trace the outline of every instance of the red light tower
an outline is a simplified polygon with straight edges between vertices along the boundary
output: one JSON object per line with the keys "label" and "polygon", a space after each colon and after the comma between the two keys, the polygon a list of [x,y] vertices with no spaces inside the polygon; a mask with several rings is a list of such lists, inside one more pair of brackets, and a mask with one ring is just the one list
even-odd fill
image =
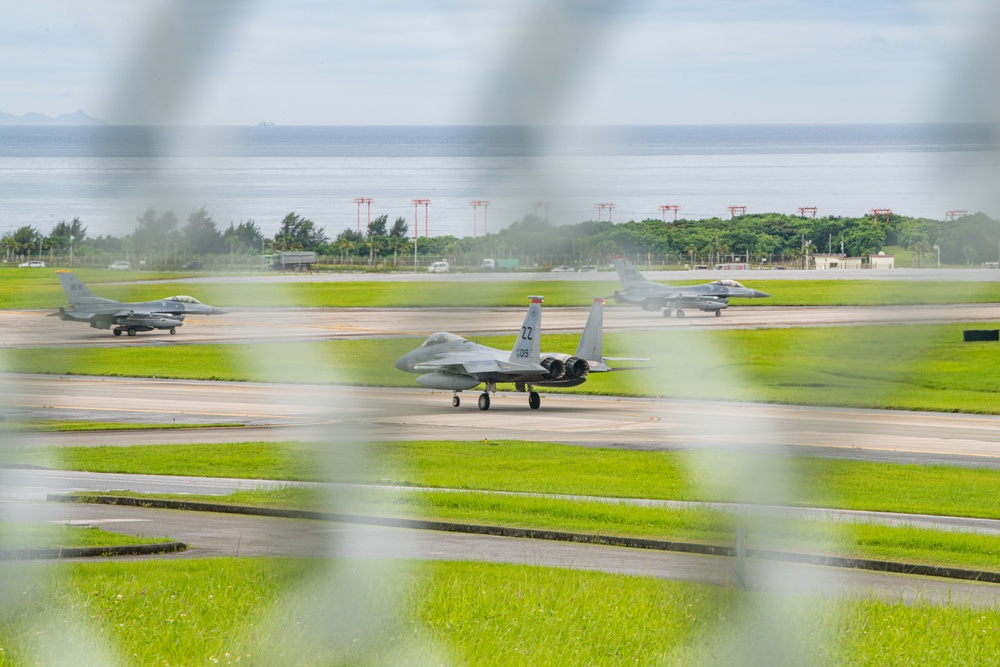
{"label": "red light tower", "polygon": [[891,209],[883,208],[879,208],[873,209],[871,211],[874,217],[874,222],[877,224],[884,215],[885,222],[888,223],[890,219],[891,213]]}
{"label": "red light tower", "polygon": [[484,234],[488,234],[488,208],[490,204],[490,200],[475,200],[470,203],[474,210],[474,239],[477,235],[477,217],[478,207],[480,206],[484,207]]}
{"label": "red light tower", "polygon": [[732,205],[728,207],[731,215],[731,218],[735,218],[737,215],[741,216],[745,215],[747,211],[747,207],[744,205]]}
{"label": "red light tower", "polygon": [[598,222],[602,221],[601,220],[601,211],[605,210],[609,210],[609,222],[611,222],[611,217],[613,209],[617,206],[613,203],[604,203],[599,203],[595,204],[595,207],[598,211]]}
{"label": "red light tower", "polygon": [[665,217],[667,211],[672,211],[674,221],[677,221],[677,216],[679,209],[679,205],[660,205],[659,208],[661,212],[662,219],[664,223],[666,222]]}
{"label": "red light tower", "polygon": [[368,225],[370,228],[370,210],[373,199],[366,197],[359,197],[354,200],[357,204],[358,213],[357,228],[358,233],[360,233],[360,208],[361,204],[367,204],[368,216]]}
{"label": "red light tower", "polygon": [[807,213],[811,214],[811,217],[815,218],[818,210],[817,207],[800,207],[797,209],[799,216],[805,217]]}
{"label": "red light tower", "polygon": [[425,209],[425,237],[429,235],[428,228],[428,205],[432,202],[428,199],[414,199],[412,202],[415,208],[415,222],[414,227],[415,237],[419,235],[417,234],[418,227],[417,208],[419,205],[423,205]]}
{"label": "red light tower", "polygon": [[966,210],[949,210],[946,214],[946,219],[949,221],[953,221],[959,218],[968,216],[969,212]]}

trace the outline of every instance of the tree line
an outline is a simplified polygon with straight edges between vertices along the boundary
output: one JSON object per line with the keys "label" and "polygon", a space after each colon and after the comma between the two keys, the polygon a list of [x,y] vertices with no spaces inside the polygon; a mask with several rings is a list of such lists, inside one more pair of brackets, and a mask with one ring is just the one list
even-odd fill
{"label": "tree line", "polygon": [[[809,217],[769,213],[695,220],[683,219],[668,223],[655,219],[619,223],[587,221],[572,225],[555,226],[531,214],[497,232],[476,238],[441,236],[417,239],[416,253],[423,258],[443,258],[472,265],[486,257],[519,259],[527,265],[556,263],[603,264],[615,255],[648,256],[663,264],[689,264],[734,261],[756,264],[800,262],[812,254],[829,252],[864,257],[890,246],[902,246],[922,265],[932,260],[953,265],[1000,261],[1000,222],[980,213],[948,221],[903,216]],[[191,259],[213,259],[214,263],[254,263],[260,255],[283,251],[310,250],[330,262],[381,266],[408,265],[415,252],[407,221],[400,216],[390,225],[387,215],[376,216],[362,231],[346,228],[331,239],[323,226],[294,212],[285,215],[274,237],[266,237],[252,218],[221,230],[205,207],[192,211],[183,225],[173,212],[148,209],[136,219],[136,228],[125,237],[103,236],[91,237],[80,218],[59,222],[46,235],[32,226],[22,226],[0,238],[6,262],[34,257],[84,262],[89,258],[143,259],[151,267],[175,267]]]}

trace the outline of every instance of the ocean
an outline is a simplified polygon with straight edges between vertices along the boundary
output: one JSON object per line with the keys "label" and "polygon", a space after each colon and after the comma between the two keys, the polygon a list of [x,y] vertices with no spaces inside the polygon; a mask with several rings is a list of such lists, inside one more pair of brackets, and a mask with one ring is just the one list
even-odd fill
{"label": "ocean", "polygon": [[366,225],[369,214],[382,215],[416,222],[420,234],[470,236],[496,230],[533,212],[558,224],[595,220],[673,219],[675,214],[690,219],[731,216],[730,206],[745,206],[748,213],[776,212],[794,214],[801,207],[816,207],[818,215],[859,216],[882,207],[903,215],[944,219],[950,210],[981,211],[1000,218],[1000,202],[995,185],[1000,171],[995,135],[987,125],[921,124],[915,125],[657,126],[595,128],[431,127],[242,127],[220,128],[58,127],[0,127],[0,234],[27,224],[47,233],[58,221],[80,217],[91,236],[129,234],[145,209],[171,210],[183,221],[191,211],[205,206],[220,228],[251,219],[270,237],[291,211],[322,225],[331,238],[344,229]]}

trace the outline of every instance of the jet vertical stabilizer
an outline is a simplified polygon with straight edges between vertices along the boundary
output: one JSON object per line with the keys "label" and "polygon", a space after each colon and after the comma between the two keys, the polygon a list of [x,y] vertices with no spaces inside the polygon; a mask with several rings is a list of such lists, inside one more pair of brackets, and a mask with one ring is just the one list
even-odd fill
{"label": "jet vertical stabilizer", "polygon": [[530,296],[531,303],[510,356],[510,362],[517,362],[538,364],[540,359],[541,318],[542,296]]}
{"label": "jet vertical stabilizer", "polygon": [[603,365],[603,308],[606,301],[602,298],[595,298],[576,351],[576,356],[590,362],[591,370],[595,370],[595,364]]}

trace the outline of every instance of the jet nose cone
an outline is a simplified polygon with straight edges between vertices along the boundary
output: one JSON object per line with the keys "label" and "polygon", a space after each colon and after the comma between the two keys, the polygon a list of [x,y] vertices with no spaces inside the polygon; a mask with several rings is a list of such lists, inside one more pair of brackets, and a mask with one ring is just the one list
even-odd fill
{"label": "jet nose cone", "polygon": [[405,355],[396,361],[394,365],[396,369],[405,372],[409,372],[410,368],[408,361],[408,355]]}
{"label": "jet nose cone", "polygon": [[770,294],[757,290],[753,290],[753,298],[765,298],[770,297]]}
{"label": "jet nose cone", "polygon": [[223,315],[228,314],[229,311],[220,308],[214,307],[212,307],[210,313],[208,314],[213,315]]}

